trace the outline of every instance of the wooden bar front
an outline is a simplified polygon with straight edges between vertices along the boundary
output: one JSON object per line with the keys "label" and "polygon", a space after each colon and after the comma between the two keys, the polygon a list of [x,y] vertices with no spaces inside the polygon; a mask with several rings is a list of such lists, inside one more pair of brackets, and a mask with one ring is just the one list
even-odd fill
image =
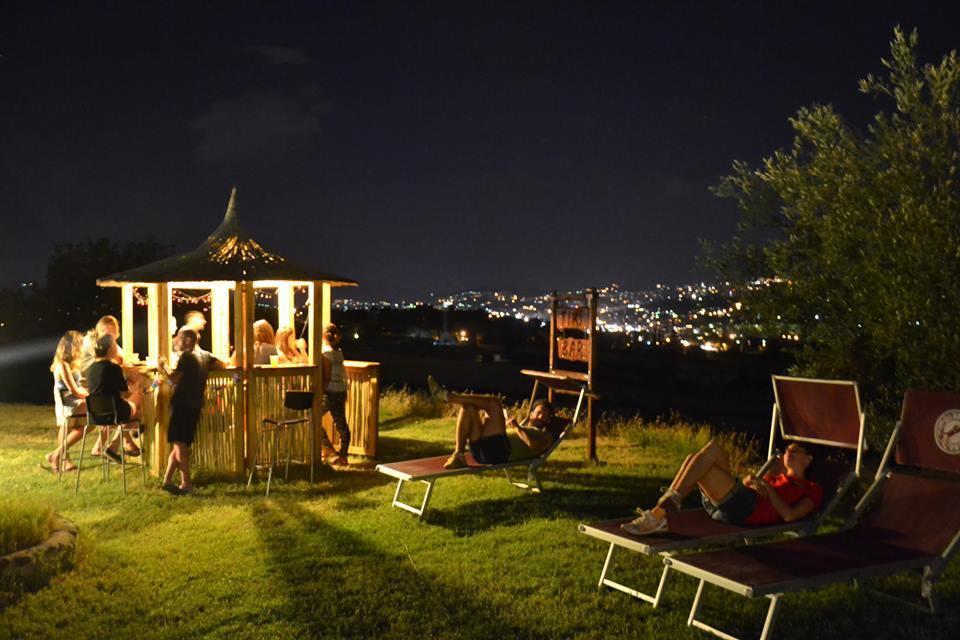
{"label": "wooden bar front", "polygon": [[[204,406],[191,452],[191,466],[213,475],[240,478],[248,470],[254,445],[264,417],[285,417],[290,413],[283,406],[285,392],[289,390],[312,390],[316,367],[310,366],[280,366],[254,367],[250,379],[250,404],[247,415],[247,432],[244,433],[242,379],[240,370],[234,367],[209,373]],[[345,365],[348,389],[347,416],[351,431],[350,454],[374,458],[377,450],[379,407],[379,363],[347,361]],[[166,441],[169,415],[170,387],[164,383],[154,394],[145,396],[144,406],[145,442],[149,457],[151,474],[158,475],[165,469],[168,449]],[[309,460],[309,431],[299,428],[291,442],[293,460]],[[323,418],[323,427],[336,445],[339,439],[328,414]],[[263,460],[269,453],[269,444],[257,457]]]}

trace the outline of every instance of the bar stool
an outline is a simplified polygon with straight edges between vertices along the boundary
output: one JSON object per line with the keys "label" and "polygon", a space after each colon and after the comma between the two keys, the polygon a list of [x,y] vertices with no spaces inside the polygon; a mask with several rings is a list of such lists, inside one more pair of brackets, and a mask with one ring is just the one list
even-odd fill
{"label": "bar stool", "polygon": [[54,400],[57,431],[57,437],[60,441],[59,452],[59,462],[57,476],[58,482],[62,481],[63,471],[68,453],[66,443],[67,438],[71,428],[81,427],[86,424],[86,414],[65,416],[65,410],[59,390],[55,388],[53,394]]}
{"label": "bar stool", "polygon": [[[106,427],[107,433],[106,443],[102,443],[101,463],[105,479],[109,478],[109,465],[113,462],[106,452],[114,438],[119,438],[120,443],[121,471],[124,496],[127,492],[126,469],[128,465],[123,440],[123,434],[128,433],[139,438],[138,446],[141,451],[141,462],[132,464],[140,467],[144,488],[146,488],[146,455],[142,438],[142,431],[139,419],[134,419],[126,423],[119,422],[115,396],[100,396],[92,395],[87,397],[87,423],[84,428],[81,443],[80,457],[78,464],[75,492],[79,492],[80,476],[82,471],[86,437],[89,431],[94,429],[101,430]],[[109,435],[112,427],[116,429],[113,436]]]}
{"label": "bar stool", "polygon": [[[309,453],[310,483],[314,483],[315,449],[315,432],[310,414],[303,414],[312,410],[314,393],[309,391],[286,391],[284,398],[284,407],[288,410],[298,412],[296,416],[281,418],[264,418],[256,442],[252,457],[252,462],[247,484],[249,489],[257,467],[268,467],[268,471],[265,496],[269,496],[274,467],[277,463],[282,435],[286,435],[286,459],[284,480],[287,480],[292,456],[292,438],[294,429],[307,425],[309,436]],[[269,463],[261,465],[257,465],[257,457],[264,446],[264,440],[271,436],[273,443],[268,457]]]}

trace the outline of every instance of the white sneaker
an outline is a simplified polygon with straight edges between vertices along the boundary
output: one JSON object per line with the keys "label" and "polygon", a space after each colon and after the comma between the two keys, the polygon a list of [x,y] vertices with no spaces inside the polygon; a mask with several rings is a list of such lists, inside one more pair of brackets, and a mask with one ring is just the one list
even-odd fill
{"label": "white sneaker", "polygon": [[630,522],[622,524],[621,527],[624,531],[632,535],[639,536],[648,535],[657,532],[667,530],[668,526],[667,520],[658,518],[649,510],[642,510],[637,518]]}

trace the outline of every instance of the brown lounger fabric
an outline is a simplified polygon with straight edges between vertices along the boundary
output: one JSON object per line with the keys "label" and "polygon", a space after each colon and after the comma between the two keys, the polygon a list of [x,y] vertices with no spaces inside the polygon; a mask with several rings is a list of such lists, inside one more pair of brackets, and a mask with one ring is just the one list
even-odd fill
{"label": "brown lounger fabric", "polygon": [[894,473],[884,484],[878,507],[855,528],[847,531],[770,544],[684,556],[677,559],[681,562],[751,587],[758,594],[795,590],[803,586],[793,583],[814,578],[825,578],[847,572],[877,568],[906,561],[932,558],[941,553],[960,527],[960,510],[953,505],[960,504],[960,484],[946,480],[925,478]]}
{"label": "brown lounger fabric", "polygon": [[896,537],[881,530],[873,530],[867,535],[857,530],[843,532],[768,544],[683,556],[676,560],[750,587],[756,595],[794,590],[806,586],[797,583],[814,578],[826,578],[832,575],[912,560],[920,560],[930,555],[895,544]]}
{"label": "brown lounger fabric", "polygon": [[788,438],[795,437],[833,441],[854,449],[859,445],[860,415],[856,394],[851,392],[852,384],[842,384],[820,380],[773,377],[783,435]]}
{"label": "brown lounger fabric", "polygon": [[[443,464],[449,459],[449,455],[442,455],[433,457],[404,461],[390,463],[385,465],[399,472],[408,474],[414,477],[432,475],[449,471],[443,468]],[[466,460],[469,468],[484,469],[490,466],[477,462],[470,453],[466,453]]]}
{"label": "brown lounger fabric", "polygon": [[749,527],[726,524],[712,519],[704,509],[692,509],[674,513],[668,513],[668,530],[644,536],[634,536],[622,530],[621,525],[632,520],[632,517],[594,523],[589,526],[615,536],[644,543],[653,548],[682,541],[701,542],[708,545],[710,537],[727,536],[745,531],[753,531],[759,527]]}
{"label": "brown lounger fabric", "polygon": [[901,418],[901,432],[896,453],[896,461],[900,464],[942,471],[960,475],[960,450],[956,453],[949,453],[941,448],[960,445],[960,431],[955,431],[960,425],[960,395],[953,393],[910,390],[905,394]]}

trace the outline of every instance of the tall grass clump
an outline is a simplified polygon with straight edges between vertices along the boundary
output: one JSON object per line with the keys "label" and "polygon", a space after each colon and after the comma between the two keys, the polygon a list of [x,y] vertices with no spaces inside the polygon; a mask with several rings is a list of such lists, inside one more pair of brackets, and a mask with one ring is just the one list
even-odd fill
{"label": "tall grass clump", "polygon": [[418,391],[412,390],[405,386],[400,387],[388,387],[380,393],[380,412],[397,417],[408,418],[418,418],[429,419],[443,417],[446,412],[446,407],[435,402],[426,391]]}
{"label": "tall grass clump", "polygon": [[598,422],[598,433],[610,436],[622,438],[632,445],[644,448],[652,448],[681,458],[700,449],[712,439],[718,441],[728,453],[732,470],[739,474],[752,471],[762,459],[755,440],[743,433],[716,431],[708,425],[686,421],[675,415],[649,422],[638,416],[626,418],[604,414]]}
{"label": "tall grass clump", "polygon": [[0,498],[0,556],[36,545],[46,539],[53,529],[55,517],[53,510],[49,507],[19,497],[15,498]]}

